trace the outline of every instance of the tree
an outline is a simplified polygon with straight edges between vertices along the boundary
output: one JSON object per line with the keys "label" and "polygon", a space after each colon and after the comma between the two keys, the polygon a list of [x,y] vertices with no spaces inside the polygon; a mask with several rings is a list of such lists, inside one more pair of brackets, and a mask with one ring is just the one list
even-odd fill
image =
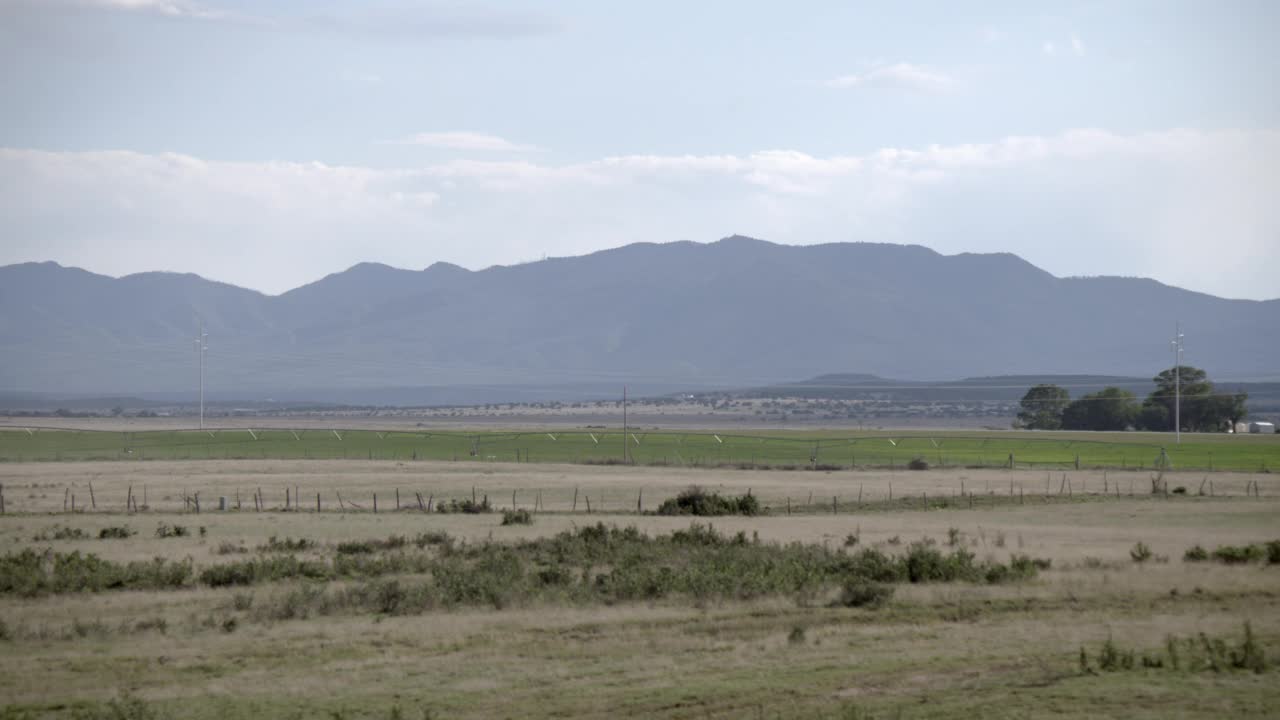
{"label": "tree", "polygon": [[[1157,388],[1145,399],[1140,416],[1140,425],[1146,430],[1173,431],[1175,417],[1180,416],[1182,430],[1205,432],[1219,431],[1247,416],[1247,393],[1219,394],[1203,369],[1188,366],[1181,366],[1162,371],[1153,379]],[[1180,397],[1180,413],[1176,408]]]}
{"label": "tree", "polygon": [[1138,414],[1138,402],[1133,393],[1116,387],[1108,387],[1096,393],[1088,394],[1071,403],[1065,408],[1062,418],[1062,428],[1072,430],[1094,430],[1105,431],[1124,430],[1133,425]]}
{"label": "tree", "polygon": [[1052,384],[1039,384],[1029,389],[1021,400],[1021,409],[1017,416],[1018,423],[1024,428],[1048,430],[1059,429],[1062,425],[1062,415],[1070,400],[1068,390]]}

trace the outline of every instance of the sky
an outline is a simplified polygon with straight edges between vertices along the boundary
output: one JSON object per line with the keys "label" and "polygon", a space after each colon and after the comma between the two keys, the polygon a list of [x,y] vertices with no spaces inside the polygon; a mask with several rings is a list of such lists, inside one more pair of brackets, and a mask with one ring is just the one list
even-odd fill
{"label": "sky", "polygon": [[943,253],[1011,251],[1055,275],[1138,275],[1229,298],[1280,298],[1280,56],[1280,4],[1272,2],[719,2],[473,2],[218,0],[0,0],[0,264],[49,260],[111,275],[153,270],[189,272],[275,294],[367,260],[416,269],[444,260],[473,269],[590,252],[634,242],[709,241],[737,233],[781,243],[882,242],[925,245]]}

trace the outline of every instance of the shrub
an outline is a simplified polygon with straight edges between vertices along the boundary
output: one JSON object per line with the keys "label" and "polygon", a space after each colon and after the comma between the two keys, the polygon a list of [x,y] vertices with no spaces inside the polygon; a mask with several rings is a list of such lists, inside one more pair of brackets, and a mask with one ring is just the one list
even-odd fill
{"label": "shrub", "polygon": [[90,535],[80,528],[62,527],[56,525],[33,536],[32,540],[35,542],[44,542],[52,540],[80,540],[89,539]]}
{"label": "shrub", "polygon": [[1143,542],[1140,541],[1134,545],[1129,554],[1134,562],[1144,563],[1152,558],[1153,554],[1150,548]]}
{"label": "shrub", "polygon": [[453,543],[453,538],[443,531],[430,531],[423,533],[419,533],[413,540],[414,545],[420,549],[424,548],[429,545],[434,545],[451,547]]}
{"label": "shrub", "polygon": [[190,535],[189,530],[185,526],[175,525],[171,526],[163,523],[156,528],[155,536],[160,538],[183,537]]}
{"label": "shrub", "polygon": [[504,510],[501,524],[505,526],[510,525],[533,525],[533,515],[528,509],[518,509],[516,510]]}
{"label": "shrub", "polygon": [[850,607],[879,607],[889,600],[894,592],[893,586],[879,583],[855,576],[849,579],[844,583],[838,602],[841,606]]}
{"label": "shrub", "polygon": [[293,556],[254,558],[236,562],[210,566],[203,569],[199,576],[200,582],[211,587],[218,587],[250,585],[260,582],[298,578],[327,579],[333,576],[331,569],[323,563],[316,561],[300,560]]}
{"label": "shrub", "polygon": [[155,590],[182,587],[188,584],[192,573],[191,561],[175,562],[156,557],[153,561],[136,561],[123,564],[105,560],[93,554],[69,553],[37,553],[30,549],[0,557],[0,594],[14,594],[29,597],[50,593],[79,592],[94,592],[119,589]]}
{"label": "shrub", "polygon": [[294,539],[287,537],[282,540],[274,536],[270,536],[266,544],[258,546],[257,550],[260,552],[286,552],[290,553],[307,551],[313,549],[317,546],[317,542],[303,538]]}
{"label": "shrub", "polygon": [[678,494],[676,498],[665,500],[655,512],[660,515],[724,516],[729,515],[738,515],[753,516],[758,514],[760,510],[758,499],[749,493],[739,496],[723,496],[714,492],[709,492],[698,486],[692,486]]}
{"label": "shrub", "polygon": [[215,549],[215,553],[220,555],[235,554],[241,554],[249,552],[243,545],[239,545],[228,541],[224,541]]}
{"label": "shrub", "polygon": [[930,466],[927,460],[922,457],[916,457],[908,462],[907,467],[911,470],[928,470]]}
{"label": "shrub", "polygon": [[1267,557],[1267,551],[1262,545],[1252,544],[1241,546],[1221,546],[1215,549],[1212,555],[1214,560],[1227,564],[1244,564],[1262,560]]}
{"label": "shrub", "polygon": [[1201,546],[1197,544],[1185,551],[1183,559],[1186,562],[1198,562],[1208,560],[1209,556],[1208,552]]}
{"label": "shrub", "polygon": [[1274,540],[1266,543],[1267,557],[1268,564],[1280,564],[1280,540]]}
{"label": "shrub", "polygon": [[806,643],[807,638],[805,629],[803,626],[795,625],[788,634],[788,643],[794,645],[802,645]]}
{"label": "shrub", "polygon": [[436,507],[436,512],[445,513],[483,514],[493,512],[493,508],[486,496],[481,501],[477,501],[470,499],[442,501]]}
{"label": "shrub", "polygon": [[339,543],[336,547],[337,554],[368,554],[376,552],[403,548],[407,543],[405,536],[396,536],[392,535],[385,540],[348,541]]}
{"label": "shrub", "polygon": [[126,539],[136,534],[136,532],[127,526],[111,526],[103,528],[99,531],[99,539]]}

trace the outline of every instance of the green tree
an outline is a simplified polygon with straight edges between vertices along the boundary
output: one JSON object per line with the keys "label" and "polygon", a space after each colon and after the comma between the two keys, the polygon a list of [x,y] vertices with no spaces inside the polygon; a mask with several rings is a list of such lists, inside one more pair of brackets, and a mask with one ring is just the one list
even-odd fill
{"label": "green tree", "polygon": [[1061,428],[1063,412],[1070,402],[1068,391],[1056,385],[1050,384],[1039,384],[1029,389],[1021,400],[1021,409],[1017,416],[1019,426],[1031,429],[1053,430]]}
{"label": "green tree", "polygon": [[1063,412],[1062,428],[1072,430],[1092,430],[1107,431],[1124,430],[1133,425],[1138,415],[1139,408],[1136,397],[1133,393],[1116,387],[1108,387],[1096,393],[1088,394],[1070,403]]}
{"label": "green tree", "polygon": [[[1237,421],[1247,416],[1247,393],[1219,394],[1204,370],[1190,366],[1180,366],[1162,371],[1153,380],[1157,387],[1145,400],[1139,416],[1140,426],[1147,430],[1174,431],[1174,419],[1179,416],[1182,430],[1204,432],[1220,431]],[[1180,413],[1175,409],[1180,397]]]}

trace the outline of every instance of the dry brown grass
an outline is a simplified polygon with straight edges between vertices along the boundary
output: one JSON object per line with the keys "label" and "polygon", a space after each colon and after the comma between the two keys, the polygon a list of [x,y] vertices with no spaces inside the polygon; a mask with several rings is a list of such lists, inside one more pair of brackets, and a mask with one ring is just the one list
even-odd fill
{"label": "dry brown grass", "polygon": [[[979,558],[1019,552],[1053,559],[1053,568],[1029,583],[993,586],[956,584],[901,586],[886,608],[873,610],[800,606],[788,599],[692,606],[680,600],[606,607],[541,606],[443,612],[407,617],[334,615],[268,623],[234,607],[236,594],[251,594],[259,604],[295,586],[288,584],[239,589],[53,596],[34,600],[0,597],[0,614],[12,638],[0,643],[0,704],[15,704],[58,717],[68,701],[102,701],[128,687],[172,717],[206,718],[347,716],[383,718],[397,704],[413,719],[426,707],[443,717],[531,716],[833,717],[854,704],[875,714],[908,717],[987,716],[1266,717],[1280,702],[1278,675],[1140,673],[1122,676],[1083,676],[1075,666],[1081,644],[1095,648],[1110,635],[1126,647],[1159,648],[1168,634],[1234,637],[1248,619],[1274,658],[1280,645],[1280,569],[1180,562],[1185,547],[1280,538],[1280,500],[1269,497],[1271,478],[1260,476],[1264,498],[1138,498],[1055,505],[1032,502],[982,510],[888,511],[715,519],[718,530],[758,532],[763,540],[823,542],[839,547],[849,533],[860,532],[862,545],[933,538],[945,547],[950,527]],[[844,473],[758,472],[423,463],[213,461],[205,463],[28,464],[0,466],[7,498],[21,485],[58,487],[93,480],[100,503],[122,496],[124,485],[148,483],[151,497],[200,488],[202,496],[260,485],[282,504],[285,484],[362,494],[398,485],[444,496],[469,497],[472,485],[507,505],[514,486],[528,499],[539,488],[548,507],[567,509],[573,489],[630,510],[641,486],[649,507],[692,482],[776,499],[812,493],[819,497],[892,481],[897,491],[945,492],[946,488],[1008,487],[1008,472]],[[499,515],[241,512],[189,514],[11,514],[0,518],[0,548],[78,548],[116,559],[191,556],[199,566],[226,560],[212,552],[224,540],[253,547],[272,535],[312,538],[329,543],[439,530],[473,541],[543,535],[597,520],[662,532],[689,525],[689,519],[631,515],[543,513],[532,526],[501,527]],[[130,540],[34,542],[31,536],[56,523],[90,530],[126,522],[141,532]],[[154,538],[154,526],[160,521],[207,527],[207,537]],[[1140,539],[1170,561],[1134,565],[1127,550]],[[1041,473],[1013,473],[1014,482],[1045,482]],[[135,628],[139,622],[163,618],[166,630]],[[788,640],[795,627],[803,628],[801,643]],[[1218,475],[1229,485],[1249,478]]]}

